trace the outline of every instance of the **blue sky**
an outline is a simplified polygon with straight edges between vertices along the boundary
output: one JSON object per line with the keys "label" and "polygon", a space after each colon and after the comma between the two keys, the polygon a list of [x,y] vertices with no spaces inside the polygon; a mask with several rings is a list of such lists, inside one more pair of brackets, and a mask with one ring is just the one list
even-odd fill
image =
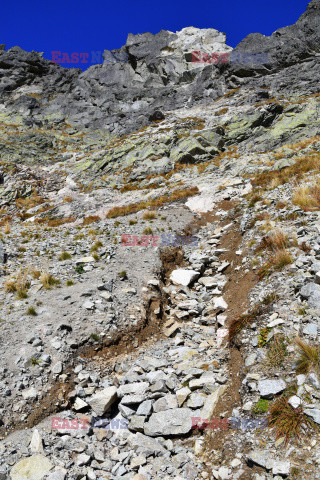
{"label": "blue sky", "polygon": [[[278,28],[294,23],[305,10],[309,2],[305,0],[270,0],[266,3],[255,0],[215,0],[210,1],[198,0],[196,2],[176,0],[127,1],[93,0],[89,1],[59,0],[51,1],[41,0],[14,0],[1,3],[1,25],[0,44],[5,43],[7,48],[17,45],[26,50],[43,51],[45,57],[51,60],[53,51],[66,52],[70,58],[72,52],[89,53],[88,62],[81,66],[90,66],[92,60],[91,53],[120,47],[125,44],[128,33],[142,33],[148,31],[154,33],[164,29],[174,32],[188,26],[203,28],[215,28],[227,34],[227,43],[234,48],[248,33],[259,32],[267,36]],[[76,67],[82,64],[65,64],[66,67]]]}

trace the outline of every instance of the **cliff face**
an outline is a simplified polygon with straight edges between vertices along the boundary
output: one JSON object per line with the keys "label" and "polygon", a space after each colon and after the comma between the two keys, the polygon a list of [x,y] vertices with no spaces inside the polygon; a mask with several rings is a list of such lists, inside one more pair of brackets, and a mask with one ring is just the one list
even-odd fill
{"label": "cliff face", "polygon": [[[128,132],[147,124],[155,110],[167,111],[183,107],[212,102],[227,91],[255,78],[279,72],[279,82],[290,76],[290,72],[282,71],[288,67],[293,67],[307,60],[313,60],[320,51],[320,8],[318,0],[312,0],[305,12],[294,25],[277,30],[269,38],[257,33],[251,34],[237,46],[227,62],[208,63],[211,53],[228,54],[233,50],[225,44],[226,35],[213,29],[200,30],[190,27],[176,33],[162,31],[155,35],[149,33],[129,35],[125,46],[118,50],[104,52],[104,63],[90,67],[87,71],[65,69],[43,58],[41,54],[25,52],[17,46],[7,51],[0,49],[0,114],[17,116],[25,125],[58,125],[65,122],[80,130],[84,128],[105,130],[115,134]],[[200,51],[205,62],[192,62],[193,51]],[[299,67],[294,74],[301,78],[302,88],[305,72]],[[314,66],[314,74],[318,79],[318,67]]]}

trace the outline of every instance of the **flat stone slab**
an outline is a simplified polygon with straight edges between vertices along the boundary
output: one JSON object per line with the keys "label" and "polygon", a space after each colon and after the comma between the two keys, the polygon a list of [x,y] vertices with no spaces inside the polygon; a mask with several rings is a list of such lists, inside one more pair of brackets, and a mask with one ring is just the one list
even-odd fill
{"label": "flat stone slab", "polygon": [[198,196],[192,197],[186,202],[186,206],[192,211],[198,213],[205,213],[214,209],[215,204],[211,196],[200,195]]}
{"label": "flat stone slab", "polygon": [[139,432],[135,434],[130,434],[128,437],[128,442],[131,448],[146,456],[162,454],[166,454],[166,449],[155,439],[149,437]]}
{"label": "flat stone slab", "polygon": [[215,409],[219,399],[223,394],[227,388],[227,386],[226,385],[222,385],[216,389],[205,401],[204,405],[201,412],[201,418],[205,420],[210,420],[213,415]]}
{"label": "flat stone slab", "polygon": [[304,412],[307,416],[311,417],[314,422],[320,425],[320,406],[318,403],[317,405],[313,405],[313,408],[306,408],[305,407]]}
{"label": "flat stone slab", "polygon": [[12,469],[10,473],[11,480],[42,480],[43,477],[48,474],[53,467],[53,465],[48,458],[42,455],[34,455],[24,459],[17,463]]}
{"label": "flat stone slab", "polygon": [[308,303],[310,307],[316,309],[320,310],[320,285],[310,282],[302,287],[300,291],[301,296],[305,299],[307,299]]}
{"label": "flat stone slab", "polygon": [[199,281],[199,283],[203,285],[207,288],[213,288],[218,286],[218,282],[216,277],[202,277]]}
{"label": "flat stone slab", "polygon": [[188,286],[200,276],[199,272],[193,270],[181,269],[177,269],[172,272],[170,276],[170,280],[174,283],[176,283],[184,286]]}
{"label": "flat stone slab", "polygon": [[264,468],[268,470],[270,470],[271,469],[273,465],[273,461],[270,457],[270,453],[266,450],[254,450],[247,455],[247,461],[251,462]]}
{"label": "flat stone slab", "polygon": [[122,385],[118,388],[117,392],[118,398],[122,398],[127,395],[144,395],[149,387],[149,383],[147,382],[136,382],[138,383],[134,383]]}
{"label": "flat stone slab", "polygon": [[92,397],[88,402],[95,413],[101,416],[106,412],[117,399],[117,388],[113,386],[105,389],[99,392]]}
{"label": "flat stone slab", "polygon": [[282,380],[272,379],[268,380],[262,380],[258,382],[258,387],[260,394],[261,398],[271,398],[275,395],[282,392],[286,387],[286,383]]}
{"label": "flat stone slab", "polygon": [[213,306],[214,309],[219,309],[226,310],[228,307],[228,305],[225,301],[222,296],[218,297],[217,297],[214,299]]}
{"label": "flat stone slab", "polygon": [[171,436],[185,434],[191,430],[192,426],[192,422],[191,417],[195,414],[188,408],[175,408],[177,409],[172,409],[158,412],[151,415],[149,422],[145,424],[144,431],[145,434],[152,437],[159,436]]}

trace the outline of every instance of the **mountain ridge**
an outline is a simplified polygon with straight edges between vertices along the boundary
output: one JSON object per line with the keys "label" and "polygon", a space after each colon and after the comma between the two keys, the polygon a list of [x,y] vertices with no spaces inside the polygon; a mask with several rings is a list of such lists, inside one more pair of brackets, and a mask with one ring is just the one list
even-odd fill
{"label": "mountain ridge", "polygon": [[[27,53],[18,47],[0,51],[0,94],[2,99],[1,112],[21,111],[27,122],[47,122],[57,124],[66,121],[75,129],[100,129],[113,134],[128,133],[147,124],[155,110],[167,111],[204,102],[208,103],[218,98],[231,88],[235,88],[258,76],[266,76],[315,57],[320,51],[320,9],[318,0],[312,0],[304,14],[291,26],[280,28],[269,37],[258,34],[250,34],[235,47],[233,53],[267,53],[268,59],[254,64],[240,61],[214,64],[190,62],[190,52],[199,50],[205,53],[231,52],[231,48],[225,44],[226,35],[214,29],[196,29],[190,27],[174,33],[163,30],[156,34],[147,33],[135,35],[129,33],[126,45],[114,51],[104,50],[104,64],[95,65],[84,71],[67,69],[51,63],[36,52]],[[123,53],[127,61],[110,63],[110,58]]]}

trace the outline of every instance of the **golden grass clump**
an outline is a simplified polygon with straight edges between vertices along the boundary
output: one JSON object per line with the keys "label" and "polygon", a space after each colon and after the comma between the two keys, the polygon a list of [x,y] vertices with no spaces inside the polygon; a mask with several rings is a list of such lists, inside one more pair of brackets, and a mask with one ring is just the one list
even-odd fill
{"label": "golden grass clump", "polygon": [[311,186],[303,185],[296,189],[294,193],[292,198],[293,204],[301,207],[305,211],[316,210],[320,210],[320,184],[318,183]]}
{"label": "golden grass clump", "polygon": [[100,221],[102,219],[99,216],[95,215],[91,215],[89,216],[84,218],[82,224],[83,225],[89,225],[96,222]]}
{"label": "golden grass clump", "polygon": [[142,218],[145,220],[152,220],[156,218],[156,212],[154,211],[148,211],[144,213]]}
{"label": "golden grass clump", "polygon": [[128,205],[121,207],[114,207],[107,213],[106,218],[113,218],[126,215],[137,212],[143,209],[154,208],[158,208],[167,203],[173,202],[183,198],[189,197],[195,195],[199,192],[198,187],[191,187],[180,190],[176,190],[167,195],[163,195],[155,199],[150,200]]}
{"label": "golden grass clump", "polygon": [[40,276],[39,279],[45,289],[49,289],[54,286],[58,285],[60,283],[59,280],[54,277],[53,276],[52,274],[47,271],[43,271]]}
{"label": "golden grass clump", "polygon": [[296,180],[302,179],[305,174],[311,171],[320,172],[320,153],[316,150],[311,152],[304,156],[299,157],[296,162],[292,165],[281,170],[274,170],[260,173],[255,176],[252,180],[252,185],[261,187],[264,189],[271,189],[289,182],[294,178]]}
{"label": "golden grass clump", "polygon": [[282,250],[288,247],[289,245],[289,236],[280,230],[276,230],[263,238],[260,244],[257,249],[257,251],[268,250],[272,252],[274,252],[278,250]]}
{"label": "golden grass clump", "polygon": [[22,270],[20,269],[15,276],[12,277],[4,283],[4,288],[7,293],[16,293],[17,297],[20,299],[27,298],[28,294],[27,295],[28,290],[30,287],[30,282],[27,277],[28,273],[26,270]]}
{"label": "golden grass clump", "polygon": [[277,250],[275,254],[271,256],[267,262],[260,268],[258,272],[258,276],[260,280],[264,278],[269,275],[273,271],[279,271],[289,264],[293,263],[293,258],[291,254],[285,249],[280,249],[282,250]]}
{"label": "golden grass clump", "polygon": [[268,345],[267,358],[267,362],[268,366],[273,367],[278,367],[278,368],[282,366],[287,355],[287,342],[285,337],[281,334],[276,334],[273,338]]}
{"label": "golden grass clump", "polygon": [[15,201],[17,207],[21,209],[27,210],[34,207],[39,205],[45,202],[45,201],[42,197],[37,195],[35,191],[32,196],[25,198],[17,198]]}
{"label": "golden grass clump", "polygon": [[309,344],[301,339],[298,336],[295,340],[295,344],[297,345],[299,355],[296,364],[296,370],[298,374],[307,374],[311,371],[315,371],[318,375],[320,371],[320,349],[317,347]]}
{"label": "golden grass clump", "polygon": [[58,258],[59,261],[63,261],[66,260],[71,259],[71,254],[69,252],[63,251]]}
{"label": "golden grass clump", "polygon": [[4,226],[4,230],[3,230],[5,234],[9,234],[11,230],[10,227],[10,223],[7,221]]}
{"label": "golden grass clump", "polygon": [[50,227],[57,227],[68,223],[72,223],[76,221],[76,217],[68,217],[60,219],[51,219],[47,217],[45,218],[39,218],[35,219],[34,223],[37,224],[45,224],[45,223]]}

